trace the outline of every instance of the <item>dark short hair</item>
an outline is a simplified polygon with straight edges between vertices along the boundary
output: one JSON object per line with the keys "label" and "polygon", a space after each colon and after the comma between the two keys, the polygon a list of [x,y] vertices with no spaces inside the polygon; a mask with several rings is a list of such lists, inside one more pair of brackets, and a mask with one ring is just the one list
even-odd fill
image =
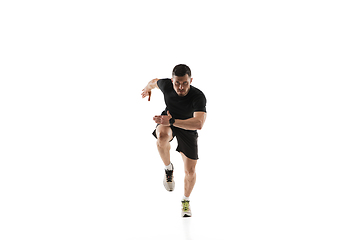
{"label": "dark short hair", "polygon": [[176,65],[173,70],[172,75],[175,76],[182,77],[180,76],[185,76],[187,73],[190,78],[191,76],[191,71],[190,69],[187,65],[183,64],[178,64],[180,65]]}

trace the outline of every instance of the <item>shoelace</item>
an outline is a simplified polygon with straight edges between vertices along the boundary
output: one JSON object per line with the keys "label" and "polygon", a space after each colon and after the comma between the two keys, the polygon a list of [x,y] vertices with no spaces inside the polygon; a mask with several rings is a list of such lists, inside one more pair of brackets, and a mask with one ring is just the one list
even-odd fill
{"label": "shoelace", "polygon": [[189,201],[185,200],[183,200],[182,203],[183,207],[183,211],[188,211],[189,209]]}
{"label": "shoelace", "polygon": [[173,170],[165,170],[166,174],[167,181],[166,179],[167,182],[172,182],[173,172]]}

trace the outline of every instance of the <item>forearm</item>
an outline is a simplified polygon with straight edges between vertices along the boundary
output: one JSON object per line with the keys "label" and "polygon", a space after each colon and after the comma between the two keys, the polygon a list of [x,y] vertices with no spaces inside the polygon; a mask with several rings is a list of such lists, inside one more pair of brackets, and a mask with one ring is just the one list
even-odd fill
{"label": "forearm", "polygon": [[187,130],[201,130],[203,124],[201,120],[193,117],[185,120],[175,119],[173,126]]}
{"label": "forearm", "polygon": [[147,85],[146,88],[149,90],[151,90],[155,88],[158,88],[157,81],[160,80],[156,78],[156,79],[151,80]]}

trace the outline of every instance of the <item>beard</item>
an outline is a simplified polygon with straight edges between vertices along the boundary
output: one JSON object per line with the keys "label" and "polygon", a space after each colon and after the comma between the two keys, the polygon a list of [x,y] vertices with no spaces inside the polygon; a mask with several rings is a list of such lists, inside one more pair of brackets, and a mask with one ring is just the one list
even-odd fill
{"label": "beard", "polygon": [[186,96],[189,91],[187,90],[178,90],[177,92],[178,96]]}

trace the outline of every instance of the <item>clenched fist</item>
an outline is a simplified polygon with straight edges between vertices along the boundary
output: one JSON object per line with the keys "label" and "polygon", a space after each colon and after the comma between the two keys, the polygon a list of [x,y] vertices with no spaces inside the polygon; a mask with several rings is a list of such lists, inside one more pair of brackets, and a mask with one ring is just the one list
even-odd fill
{"label": "clenched fist", "polygon": [[160,124],[166,126],[170,126],[170,125],[169,121],[172,117],[169,112],[170,111],[167,111],[167,115],[157,115],[153,117],[153,120],[158,124]]}

